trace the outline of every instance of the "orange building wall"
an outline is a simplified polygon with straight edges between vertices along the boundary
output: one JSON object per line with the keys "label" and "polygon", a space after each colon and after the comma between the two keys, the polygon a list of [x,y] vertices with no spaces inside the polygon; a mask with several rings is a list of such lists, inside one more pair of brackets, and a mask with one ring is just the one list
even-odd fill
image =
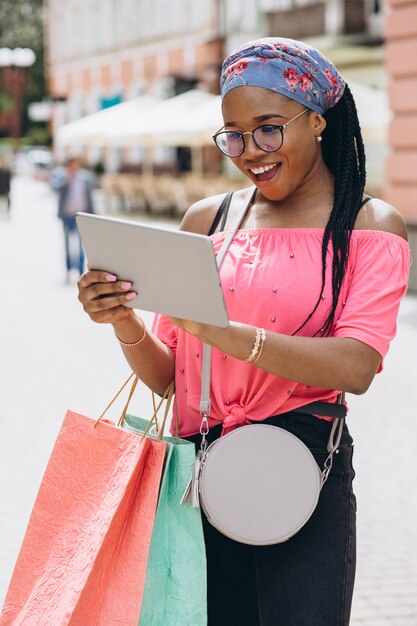
{"label": "orange building wall", "polygon": [[123,62],[122,63],[122,68],[121,73],[122,81],[124,85],[129,85],[132,80],[134,75],[133,68],[133,61],[134,60],[130,59]]}
{"label": "orange building wall", "polygon": [[390,128],[390,154],[387,165],[387,181],[385,197],[388,202],[401,211],[407,222],[410,248],[412,257],[415,261],[410,270],[409,289],[417,292],[417,0],[389,0],[390,11],[387,17],[386,30],[386,65],[390,79],[389,96],[393,117]]}
{"label": "orange building wall", "polygon": [[184,65],[184,51],[181,49],[174,49],[168,52],[168,70],[170,75],[175,76],[180,75]]}
{"label": "orange building wall", "polygon": [[386,66],[390,77],[389,96],[393,117],[390,128],[390,154],[387,165],[387,183],[385,196],[386,200],[402,212],[411,228],[410,235],[417,226],[417,4],[416,0],[389,0],[390,11],[387,17],[386,30]]}

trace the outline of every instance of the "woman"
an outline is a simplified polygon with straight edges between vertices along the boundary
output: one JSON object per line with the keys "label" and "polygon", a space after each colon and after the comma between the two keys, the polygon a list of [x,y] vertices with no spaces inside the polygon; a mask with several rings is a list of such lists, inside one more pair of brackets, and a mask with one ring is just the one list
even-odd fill
{"label": "woman", "polygon": [[[385,202],[365,197],[365,156],[353,96],[332,63],[315,49],[293,40],[275,38],[252,41],[223,61],[221,86],[224,126],[214,137],[216,144],[257,188],[223,264],[221,275],[231,326],[225,329],[157,316],[153,332],[147,331],[139,318],[123,304],[134,296],[131,285],[103,272],[87,272],[79,282],[79,298],[90,317],[96,322],[112,324],[130,366],[148,386],[161,394],[175,375],[180,436],[201,442],[199,403],[202,341],[213,346],[209,442],[241,424],[266,421],[287,429],[306,443],[321,466],[325,458],[331,419],[290,412],[315,400],[336,403],[339,392],[364,393],[379,370],[395,330],[397,311],[408,282],[409,254],[405,225],[399,213]],[[355,500],[352,490],[352,440],[345,426],[334,464],[312,517],[299,533],[283,544],[259,547],[244,545],[226,538],[204,520],[208,567],[208,603],[210,626],[341,626],[349,623],[355,568]],[[234,194],[229,210],[222,195],[202,200],[187,210],[181,229],[211,235],[217,252],[224,238],[218,224],[227,230],[241,206],[245,190]],[[266,330],[265,341],[254,342],[261,326]]]}

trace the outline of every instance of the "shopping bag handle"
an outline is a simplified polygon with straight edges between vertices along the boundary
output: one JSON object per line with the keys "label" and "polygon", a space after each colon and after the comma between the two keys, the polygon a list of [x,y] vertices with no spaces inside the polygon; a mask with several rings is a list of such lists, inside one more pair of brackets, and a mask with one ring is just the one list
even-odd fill
{"label": "shopping bag handle", "polygon": [[110,408],[133,377],[137,378],[135,374],[132,371],[132,373],[128,378],[123,385],[109,403],[95,422],[94,427],[95,428]]}
{"label": "shopping bag handle", "polygon": [[[172,403],[173,396],[175,392],[175,384],[173,380],[166,389],[158,404],[156,403],[154,391],[152,393],[154,412],[142,437],[145,437],[149,431],[153,423],[155,423],[158,435],[158,439],[162,439],[165,426],[170,407]],[[125,419],[128,408],[136,388],[139,379],[137,375],[133,372],[128,378],[97,419],[94,424],[94,428],[95,428],[131,380],[133,380],[126,403],[116,424],[119,427],[121,427]],[[166,403],[162,423],[160,428],[158,424],[157,415],[165,399]]]}
{"label": "shopping bag handle", "polygon": [[[145,437],[148,433],[153,423],[155,422],[157,432],[159,440],[162,440],[167,418],[170,408],[175,390],[175,385],[173,380],[166,389],[158,404],[156,405],[154,392],[152,392],[153,398],[154,412],[152,417],[149,422],[147,427],[142,436]],[[136,375],[129,393],[129,395],[127,402],[117,423],[117,426],[121,426],[124,420],[132,397],[138,381],[138,377]],[[160,427],[158,427],[157,415],[165,399],[166,401],[162,423]]]}

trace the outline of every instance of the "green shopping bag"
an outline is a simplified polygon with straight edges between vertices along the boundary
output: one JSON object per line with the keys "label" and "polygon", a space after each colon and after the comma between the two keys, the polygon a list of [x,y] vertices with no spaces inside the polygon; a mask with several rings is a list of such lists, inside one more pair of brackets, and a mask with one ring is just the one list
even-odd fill
{"label": "green shopping bag", "polygon": [[[200,510],[179,504],[190,477],[195,459],[195,444],[182,439],[162,435],[164,423],[155,429],[150,430],[150,425],[158,412],[155,408],[154,418],[150,421],[128,414],[124,416],[123,428],[164,440],[167,444],[165,461],[150,549],[139,626],[207,626],[207,592],[205,547]],[[164,418],[165,422],[169,406],[168,402]]]}

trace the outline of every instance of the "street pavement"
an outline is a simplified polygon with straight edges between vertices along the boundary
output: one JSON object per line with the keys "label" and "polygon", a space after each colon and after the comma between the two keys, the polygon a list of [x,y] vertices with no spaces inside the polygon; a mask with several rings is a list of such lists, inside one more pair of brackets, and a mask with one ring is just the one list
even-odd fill
{"label": "street pavement", "polygon": [[[92,323],[83,312],[77,298],[75,285],[65,285],[62,227],[56,217],[56,199],[45,183],[20,176],[13,181],[11,217],[0,214],[0,273],[2,284],[0,300],[1,321],[0,330],[0,607],[3,601],[36,494],[55,439],[67,408],[92,416],[98,416],[130,372],[110,328]],[[355,487],[358,503],[358,568],[351,625],[356,626],[417,626],[417,423],[417,297],[409,294],[403,302],[400,313],[398,333],[386,360],[383,373],[377,376],[370,389],[364,396],[349,396],[349,426],[355,442]],[[150,392],[141,385],[131,407],[133,414],[150,415]],[[144,312],[145,322],[150,323],[152,315]],[[122,405],[117,403],[114,417]],[[176,228],[175,220],[167,223]]]}

